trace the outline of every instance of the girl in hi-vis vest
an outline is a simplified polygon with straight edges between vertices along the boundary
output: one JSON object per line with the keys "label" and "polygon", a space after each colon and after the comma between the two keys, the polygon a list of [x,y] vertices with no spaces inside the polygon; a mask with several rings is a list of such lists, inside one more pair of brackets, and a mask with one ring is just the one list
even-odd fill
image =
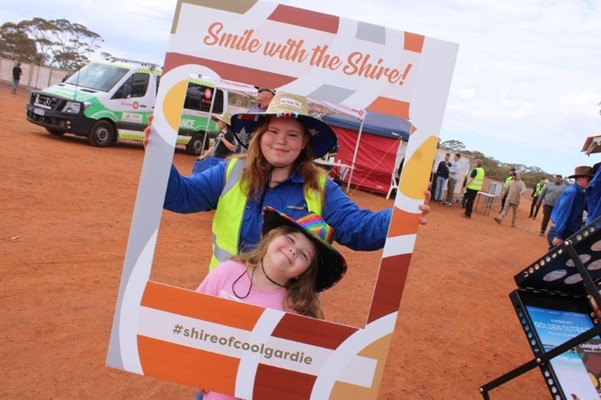
{"label": "girl in hi-vis vest", "polygon": [[[334,229],[336,242],[355,250],[378,250],[384,246],[392,210],[372,211],[358,207],[327,174],[327,172],[313,163],[314,159],[326,154],[338,142],[335,133],[327,124],[309,115],[308,101],[304,97],[278,92],[265,112],[237,114],[232,116],[232,128],[239,142],[247,148],[247,152],[230,157],[227,162],[221,163],[193,176],[183,176],[172,165],[165,197],[164,209],[180,213],[216,210],[213,222],[213,253],[210,268],[240,252],[254,248],[260,240],[263,208],[268,206],[297,219],[311,211],[321,216]],[[427,203],[418,206],[422,213],[419,223],[426,224],[425,215],[431,210]],[[152,145],[149,126],[145,131],[144,145]],[[430,195],[426,191],[426,203]]]}

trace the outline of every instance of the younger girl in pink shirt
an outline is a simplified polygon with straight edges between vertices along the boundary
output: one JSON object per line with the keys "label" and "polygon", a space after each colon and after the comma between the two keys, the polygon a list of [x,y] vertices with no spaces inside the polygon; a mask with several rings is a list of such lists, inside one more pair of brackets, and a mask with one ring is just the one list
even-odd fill
{"label": "younger girl in pink shirt", "polygon": [[[333,230],[318,214],[310,213],[296,220],[267,206],[263,214],[263,236],[255,249],[247,253],[242,253],[219,265],[207,275],[196,291],[265,307],[317,318],[323,318],[318,293],[333,286],[342,278],[347,268],[346,262],[340,253],[331,245],[334,234]],[[204,395],[204,400],[232,400],[234,397],[207,391]]]}

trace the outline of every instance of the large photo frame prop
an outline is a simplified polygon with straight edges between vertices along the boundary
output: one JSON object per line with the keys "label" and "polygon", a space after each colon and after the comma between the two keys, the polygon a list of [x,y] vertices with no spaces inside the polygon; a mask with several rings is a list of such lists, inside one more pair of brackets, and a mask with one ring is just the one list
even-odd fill
{"label": "large photo frame prop", "polygon": [[[420,213],[441,126],[458,48],[457,44],[397,30],[263,1],[180,1],[177,5],[156,105],[151,139],[146,151],[123,269],[107,358],[107,366],[248,399],[376,399],[392,337],[416,237]],[[350,327],[205,295],[149,281],[164,196],[188,79],[192,73],[295,93],[353,110],[360,116],[365,112],[376,111],[411,120],[413,127],[367,321],[365,327]]]}

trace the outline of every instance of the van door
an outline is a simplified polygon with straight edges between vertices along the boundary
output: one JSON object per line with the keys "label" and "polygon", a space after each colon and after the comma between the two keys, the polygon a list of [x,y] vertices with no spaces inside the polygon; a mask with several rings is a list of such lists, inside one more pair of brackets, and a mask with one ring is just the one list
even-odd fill
{"label": "van door", "polygon": [[122,138],[121,130],[130,131],[134,131],[141,133],[147,125],[148,115],[152,113],[154,109],[154,100],[156,97],[154,81],[149,73],[141,72],[133,72],[114,93],[109,102],[108,108],[114,111],[118,118],[116,125]]}

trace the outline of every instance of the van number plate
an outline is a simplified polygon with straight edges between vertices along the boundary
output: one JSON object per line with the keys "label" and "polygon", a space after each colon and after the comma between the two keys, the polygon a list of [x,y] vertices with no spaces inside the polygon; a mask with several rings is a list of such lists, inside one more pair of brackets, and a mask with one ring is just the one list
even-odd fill
{"label": "van number plate", "polygon": [[45,115],[45,110],[38,108],[34,108],[33,111],[33,113],[38,115],[43,116]]}

